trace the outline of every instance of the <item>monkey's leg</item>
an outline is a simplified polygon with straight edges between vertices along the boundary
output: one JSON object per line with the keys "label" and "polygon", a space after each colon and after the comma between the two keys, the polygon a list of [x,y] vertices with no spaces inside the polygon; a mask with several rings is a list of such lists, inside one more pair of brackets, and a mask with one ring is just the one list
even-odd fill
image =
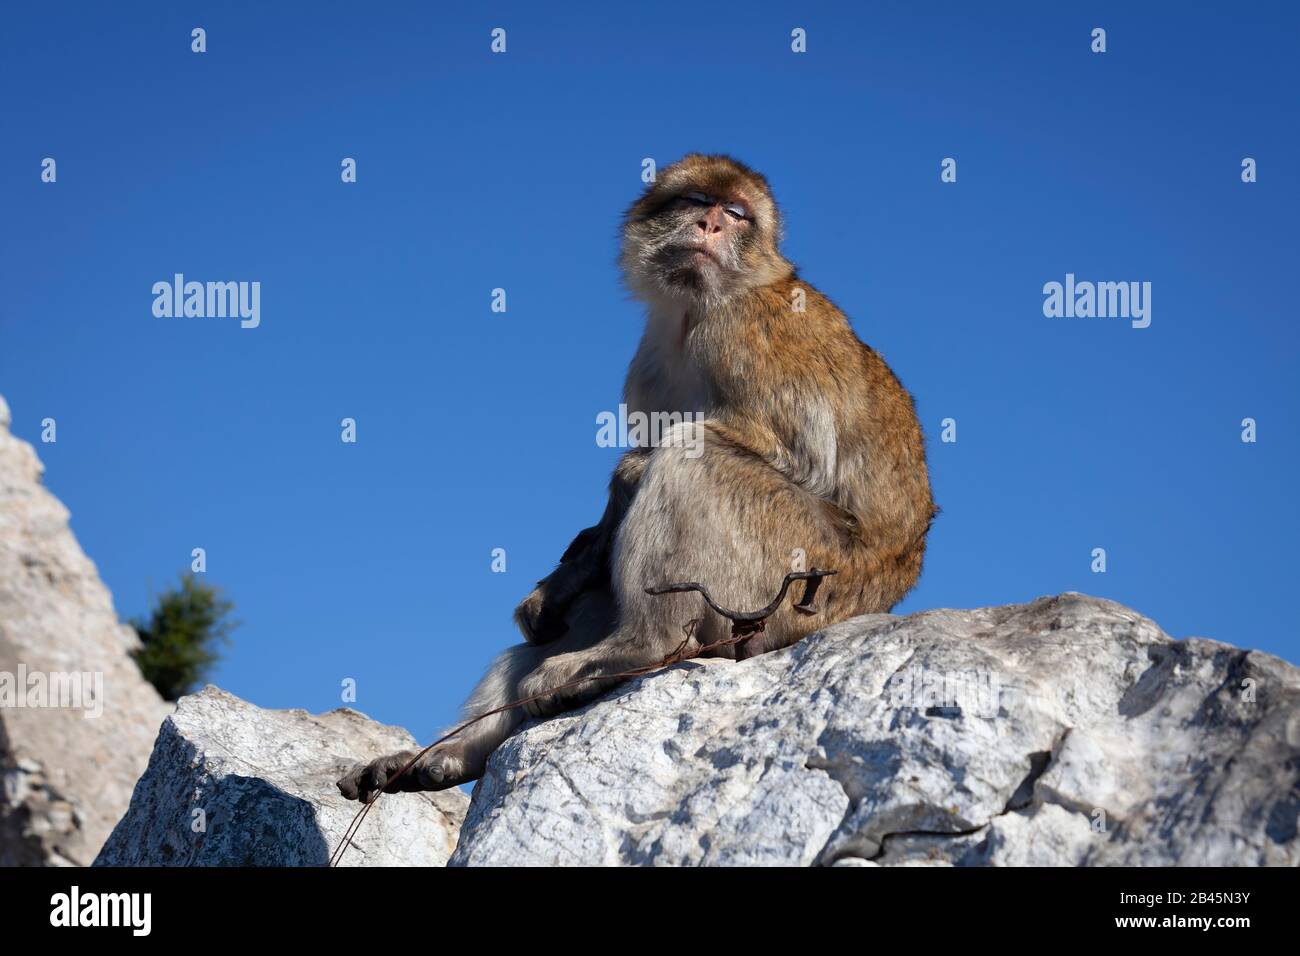
{"label": "monkey's leg", "polygon": [[[528,715],[519,707],[485,717],[447,741],[434,747],[403,775],[394,779],[419,751],[404,751],[379,758],[367,764],[354,765],[336,784],[346,799],[366,800],[374,793],[443,790],[478,778],[483,773],[488,757],[520,724]],[[613,629],[613,601],[608,593],[589,592],[574,602],[566,621],[566,636],[545,648],[525,644],[511,647],[496,658],[463,707],[461,723],[521,698],[520,682],[551,654],[578,651],[598,641]]]}
{"label": "monkey's leg", "polygon": [[[859,563],[825,501],[797,486],[738,441],[732,430],[713,423],[706,430],[706,440],[697,448],[660,447],[655,453],[617,536],[612,579],[619,610],[619,626],[609,637],[589,648],[549,657],[520,687],[526,694],[549,694],[530,708],[541,716],[581,704],[608,689],[610,682],[598,680],[572,687],[561,687],[572,680],[608,675],[660,662],[683,642],[683,627],[694,618],[701,622],[693,638],[701,646],[727,636],[730,626],[693,593],[645,595],[645,587],[684,581],[702,582],[719,603],[746,611],[770,602],[798,550],[803,552],[809,565],[835,567],[842,573],[822,586],[817,602],[824,607],[841,582],[856,589]],[[788,645],[825,623],[824,614],[802,615],[791,608],[803,591],[796,585],[790,599],[768,619],[766,632],[750,639],[756,650]]]}
{"label": "monkey's leg", "polygon": [[602,519],[597,525],[580,532],[563,554],[559,566],[539,584],[515,609],[514,618],[521,633],[530,644],[549,644],[565,632],[565,616],[573,602],[584,592],[608,590],[611,551],[617,531],[634,497],[651,449],[634,449],[623,456],[611,477],[608,502]]}

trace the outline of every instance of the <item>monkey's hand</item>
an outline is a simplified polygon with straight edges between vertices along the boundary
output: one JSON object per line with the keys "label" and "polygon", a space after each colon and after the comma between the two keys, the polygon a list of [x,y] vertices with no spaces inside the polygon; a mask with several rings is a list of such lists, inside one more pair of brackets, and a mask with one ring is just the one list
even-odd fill
{"label": "monkey's hand", "polygon": [[438,747],[420,758],[404,773],[400,773],[416,756],[416,751],[405,751],[379,758],[367,764],[356,764],[336,784],[340,792],[346,799],[369,802],[381,791],[388,793],[430,791],[446,789],[464,782],[466,775],[465,761],[451,748]]}
{"label": "monkey's hand", "polygon": [[564,619],[566,607],[561,607],[560,602],[550,597],[548,585],[552,579],[548,578],[538,583],[537,587],[518,605],[514,612],[514,619],[522,635],[528,643],[536,645],[547,644],[561,637],[568,630]]}
{"label": "monkey's hand", "polygon": [[580,532],[565,552],[558,567],[546,578],[519,604],[514,613],[516,623],[525,639],[535,645],[547,644],[563,636],[568,628],[564,618],[576,598],[583,592],[603,585],[608,575],[608,549],[600,525]]}

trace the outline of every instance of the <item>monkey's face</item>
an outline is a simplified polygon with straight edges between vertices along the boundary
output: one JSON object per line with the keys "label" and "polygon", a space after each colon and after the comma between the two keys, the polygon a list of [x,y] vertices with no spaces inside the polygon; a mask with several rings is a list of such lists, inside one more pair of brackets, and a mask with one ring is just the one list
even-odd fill
{"label": "monkey's face", "polygon": [[649,303],[667,299],[686,306],[716,304],[735,294],[768,283],[789,272],[790,267],[777,251],[779,216],[763,177],[728,157],[691,155],[661,171],[656,181],[628,212],[624,224],[621,262],[630,288]]}

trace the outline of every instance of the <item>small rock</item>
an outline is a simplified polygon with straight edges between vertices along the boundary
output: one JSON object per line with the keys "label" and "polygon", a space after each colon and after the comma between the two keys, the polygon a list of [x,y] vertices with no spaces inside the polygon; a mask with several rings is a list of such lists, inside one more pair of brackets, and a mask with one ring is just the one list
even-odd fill
{"label": "small rock", "polygon": [[[325,866],[361,804],[344,800],[334,783],[349,766],[384,754],[419,747],[407,731],[375,722],[359,712],[345,708],[314,717],[303,710],[266,710],[212,686],[179,701],[175,713],[164,722],[148,766],[135,789],[130,806],[94,863],[98,866]],[[385,794],[371,810],[341,860],[344,866],[442,866],[453,851],[469,800],[462,791],[455,789],[431,794]]]}

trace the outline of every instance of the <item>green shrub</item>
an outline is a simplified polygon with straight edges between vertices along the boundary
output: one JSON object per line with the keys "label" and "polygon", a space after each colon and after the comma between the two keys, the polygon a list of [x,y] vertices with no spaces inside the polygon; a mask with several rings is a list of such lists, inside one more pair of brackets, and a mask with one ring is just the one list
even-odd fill
{"label": "green shrub", "polygon": [[177,588],[170,588],[160,595],[148,620],[138,619],[131,621],[144,646],[132,655],[144,676],[166,700],[173,701],[198,687],[219,657],[218,646],[229,643],[229,635],[239,624],[227,618],[234,604],[224,599],[219,589],[198,581],[193,574],[184,574]]}

